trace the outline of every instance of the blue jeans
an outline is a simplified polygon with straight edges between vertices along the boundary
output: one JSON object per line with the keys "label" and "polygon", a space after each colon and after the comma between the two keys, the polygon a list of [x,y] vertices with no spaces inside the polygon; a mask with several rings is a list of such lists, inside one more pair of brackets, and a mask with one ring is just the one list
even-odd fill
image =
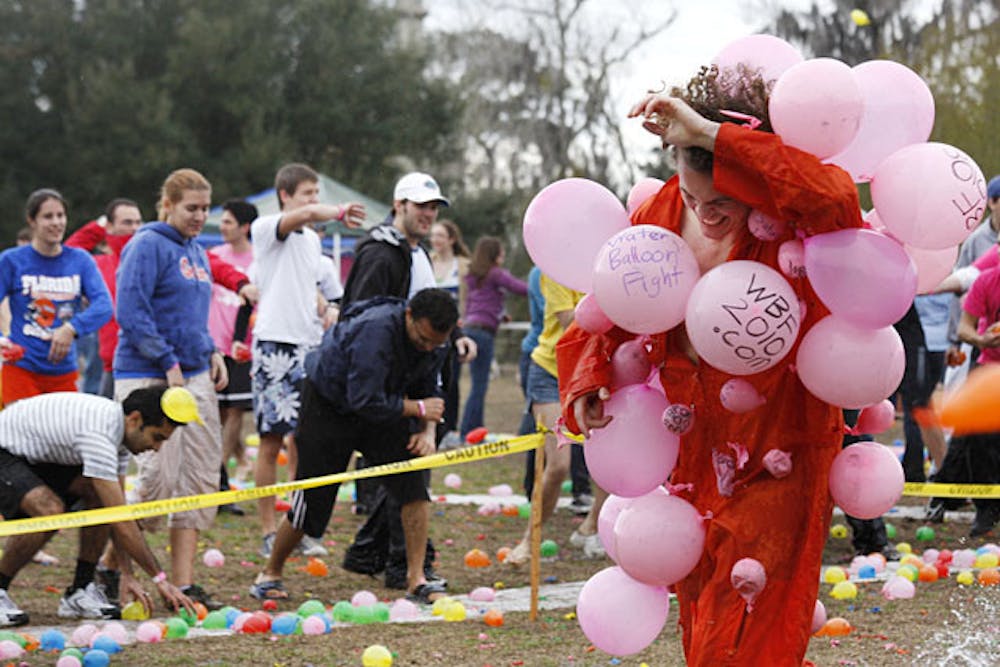
{"label": "blue jeans", "polygon": [[485,329],[469,326],[464,329],[464,333],[475,341],[478,349],[476,358],[469,363],[471,379],[471,388],[464,407],[460,433],[463,440],[469,431],[484,425],[484,404],[490,378],[490,371],[494,355],[495,333]]}

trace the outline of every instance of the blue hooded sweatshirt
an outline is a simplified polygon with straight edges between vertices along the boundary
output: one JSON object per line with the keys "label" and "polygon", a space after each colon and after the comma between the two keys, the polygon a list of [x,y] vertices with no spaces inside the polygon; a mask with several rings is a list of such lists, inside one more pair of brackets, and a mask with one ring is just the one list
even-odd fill
{"label": "blue hooded sweatshirt", "polygon": [[[0,298],[9,297],[11,312],[11,340],[25,348],[25,355],[16,365],[31,372],[47,375],[61,375],[77,370],[77,357],[75,340],[67,355],[56,365],[48,360],[53,332],[68,321],[79,337],[94,332],[110,319],[112,311],[111,298],[93,259],[88,253],[77,248],[63,246],[60,254],[51,257],[40,254],[30,245],[5,250],[0,256]],[[81,307],[84,296],[89,302],[88,308]]]}
{"label": "blue hooded sweatshirt", "polygon": [[120,334],[113,364],[114,378],[163,378],[168,370],[177,362],[186,377],[208,370],[214,345],[208,330],[208,320],[212,280],[207,255],[195,240],[186,238],[167,223],[157,222],[142,227],[123,250],[117,274],[117,294],[116,317],[120,327]]}

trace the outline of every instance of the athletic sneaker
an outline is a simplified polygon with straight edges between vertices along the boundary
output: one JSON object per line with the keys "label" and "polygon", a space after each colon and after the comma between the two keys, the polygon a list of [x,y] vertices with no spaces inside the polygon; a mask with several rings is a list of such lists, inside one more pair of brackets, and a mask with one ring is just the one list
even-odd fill
{"label": "athletic sneaker", "polygon": [[199,602],[204,605],[208,611],[215,611],[221,609],[224,605],[220,602],[216,600],[206,591],[200,585],[194,584],[179,589],[194,602]]}
{"label": "athletic sneaker", "polygon": [[569,506],[569,508],[576,516],[583,516],[588,514],[592,507],[594,500],[590,494],[580,494],[575,496]]}
{"label": "athletic sneaker", "polygon": [[597,533],[590,535],[584,535],[574,529],[569,541],[572,546],[582,549],[586,558],[591,559],[599,559],[606,557],[606,552]]}
{"label": "athletic sneaker", "polygon": [[326,556],[329,554],[328,550],[324,547],[320,541],[307,535],[303,535],[295,550],[307,557],[317,557]]}
{"label": "athletic sneaker", "polygon": [[83,588],[78,588],[69,594],[64,594],[60,601],[58,612],[58,616],[62,618],[91,619],[120,619],[121,611],[118,605],[110,603],[105,596],[103,590],[93,582]]}
{"label": "athletic sneaker", "polygon": [[29,618],[28,614],[20,609],[9,596],[5,589],[0,589],[0,627],[13,627],[25,625],[29,623]]}

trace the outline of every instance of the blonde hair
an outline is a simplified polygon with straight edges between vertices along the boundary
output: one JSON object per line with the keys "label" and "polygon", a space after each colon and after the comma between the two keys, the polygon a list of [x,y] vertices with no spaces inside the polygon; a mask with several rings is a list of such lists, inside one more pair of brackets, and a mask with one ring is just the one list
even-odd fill
{"label": "blonde hair", "polygon": [[211,192],[211,186],[208,180],[196,170],[188,168],[183,168],[174,171],[168,176],[161,187],[159,201],[157,205],[157,211],[159,220],[165,220],[165,203],[177,204],[183,198],[184,192],[190,190]]}

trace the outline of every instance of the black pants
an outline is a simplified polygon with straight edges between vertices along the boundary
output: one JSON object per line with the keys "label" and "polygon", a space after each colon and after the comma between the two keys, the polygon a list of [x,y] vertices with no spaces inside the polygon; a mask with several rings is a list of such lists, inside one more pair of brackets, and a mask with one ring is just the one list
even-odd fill
{"label": "black pants", "polygon": [[[939,483],[1000,484],[1000,433],[988,433],[952,437],[945,458],[939,471],[932,477],[932,481]],[[1000,499],[973,499],[978,514],[982,512],[992,512],[994,517],[1000,515]],[[948,498],[933,498],[931,504],[941,504],[947,509],[957,509],[965,503],[964,499]]]}
{"label": "black pants", "polygon": [[[881,517],[874,519],[864,520],[844,514],[852,532],[852,545],[856,554],[863,555],[882,552],[888,545],[888,539],[884,522]],[[856,436],[844,435],[842,446],[846,447],[857,442],[872,440],[870,435],[862,435]],[[852,425],[856,423],[859,412],[858,410],[844,410],[845,423]]]}

